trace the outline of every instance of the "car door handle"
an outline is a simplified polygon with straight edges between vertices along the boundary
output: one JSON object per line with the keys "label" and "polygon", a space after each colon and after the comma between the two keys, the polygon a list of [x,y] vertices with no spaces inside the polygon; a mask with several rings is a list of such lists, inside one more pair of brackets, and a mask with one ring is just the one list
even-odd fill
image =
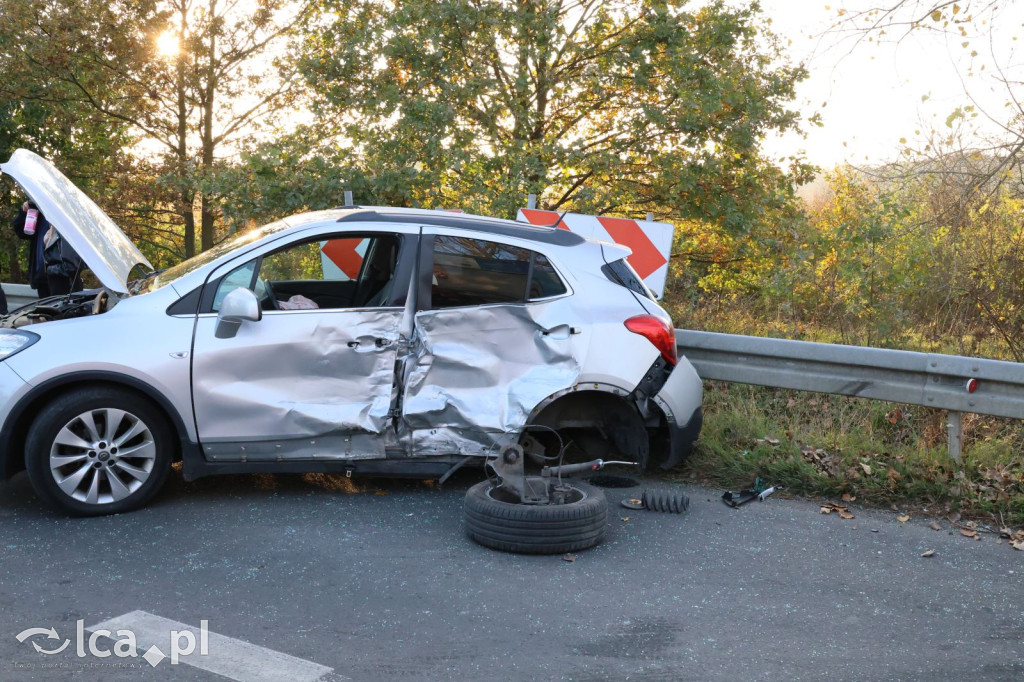
{"label": "car door handle", "polygon": [[569,329],[568,330],[569,335],[573,335],[580,334],[582,330],[578,328],[571,326],[562,324],[564,325],[557,325],[550,329],[542,329],[541,331],[542,335],[547,336],[551,334],[556,332],[560,332],[565,329]]}
{"label": "car door handle", "polygon": [[[383,337],[377,337],[373,339],[374,346],[378,349],[383,349],[391,346],[394,342],[394,340]],[[359,347],[362,345],[362,341],[358,340],[354,340],[347,342],[347,346],[354,349]]]}

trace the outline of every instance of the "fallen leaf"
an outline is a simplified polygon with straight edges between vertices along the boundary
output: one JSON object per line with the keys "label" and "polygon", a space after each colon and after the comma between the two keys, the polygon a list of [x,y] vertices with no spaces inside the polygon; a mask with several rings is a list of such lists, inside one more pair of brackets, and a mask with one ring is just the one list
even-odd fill
{"label": "fallen leaf", "polygon": [[773,437],[769,436],[765,436],[763,440],[769,444],[773,446],[777,446],[780,442],[779,440]]}
{"label": "fallen leaf", "polygon": [[935,555],[935,550],[928,550],[919,555],[923,557],[929,558]]}
{"label": "fallen leaf", "polygon": [[954,512],[948,517],[951,522],[956,522],[960,520],[961,516],[959,512]]}
{"label": "fallen leaf", "polygon": [[629,515],[624,517],[621,517],[621,520],[625,522],[628,522],[630,519]]}
{"label": "fallen leaf", "polygon": [[893,484],[901,478],[901,474],[896,470],[894,468],[890,467],[887,472],[887,475],[891,483]]}
{"label": "fallen leaf", "polygon": [[842,498],[841,498],[843,502],[852,502],[856,500],[856,496],[853,495],[848,492],[844,493],[843,492]]}
{"label": "fallen leaf", "polygon": [[860,464],[860,465],[865,474],[870,476],[872,473],[872,469],[870,465],[863,463]]}
{"label": "fallen leaf", "polygon": [[840,518],[848,520],[852,519],[856,517],[851,513],[841,510],[838,513],[840,517]]}
{"label": "fallen leaf", "polygon": [[374,492],[375,497],[376,496],[385,496],[389,494],[388,491],[384,490],[378,490]]}
{"label": "fallen leaf", "polygon": [[831,514],[833,510],[831,506],[822,506],[820,509],[820,513],[823,514]]}
{"label": "fallen leaf", "polygon": [[910,520],[910,516],[908,515],[902,515],[897,517],[897,521],[901,523],[905,523]]}
{"label": "fallen leaf", "polygon": [[933,530],[938,531],[942,530],[942,529],[941,525],[935,522],[931,522],[930,526]]}
{"label": "fallen leaf", "polygon": [[576,555],[572,554],[566,554],[562,556],[563,561],[570,562],[575,562],[576,558],[577,558]]}
{"label": "fallen leaf", "polygon": [[1012,542],[1011,545],[1014,549],[1022,551],[1024,551],[1024,542]]}
{"label": "fallen leaf", "polygon": [[959,531],[964,537],[972,538],[977,536],[977,531],[973,530],[961,529]]}

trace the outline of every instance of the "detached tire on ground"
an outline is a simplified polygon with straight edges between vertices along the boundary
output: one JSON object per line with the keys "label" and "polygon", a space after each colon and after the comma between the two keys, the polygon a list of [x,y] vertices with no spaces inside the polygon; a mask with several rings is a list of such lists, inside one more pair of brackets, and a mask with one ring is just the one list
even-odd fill
{"label": "detached tire on ground", "polygon": [[465,525],[468,536],[483,546],[507,552],[533,554],[555,554],[582,550],[595,545],[601,540],[607,527],[608,511],[606,497],[601,489],[575,481],[568,484],[572,489],[568,503],[559,505],[528,505],[518,502],[511,491],[501,488],[493,488],[490,481],[484,481],[468,489],[465,498]]}

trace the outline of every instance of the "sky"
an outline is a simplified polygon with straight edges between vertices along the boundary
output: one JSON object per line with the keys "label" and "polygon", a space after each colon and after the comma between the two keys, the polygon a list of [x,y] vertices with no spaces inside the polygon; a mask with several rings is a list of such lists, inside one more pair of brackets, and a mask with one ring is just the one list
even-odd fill
{"label": "sky", "polygon": [[840,9],[852,12],[874,6],[894,5],[896,0],[761,0],[762,9],[772,22],[772,31],[781,36],[792,61],[805,63],[811,75],[799,88],[795,105],[806,117],[818,112],[824,124],[819,128],[808,126],[806,140],[794,135],[766,140],[766,150],[781,157],[802,149],[810,161],[826,169],[838,164],[871,165],[896,159],[903,147],[923,148],[930,131],[951,132],[945,121],[957,107],[972,104],[965,94],[965,86],[973,97],[976,110],[967,114],[967,122],[978,139],[1002,134],[1001,125],[1008,121],[1007,90],[993,78],[1002,66],[1006,74],[1023,81],[1020,50],[1024,43],[1024,2],[1008,1],[1008,6],[997,10],[996,21],[971,26],[967,37],[917,29],[899,41],[857,43],[827,29],[836,22]]}

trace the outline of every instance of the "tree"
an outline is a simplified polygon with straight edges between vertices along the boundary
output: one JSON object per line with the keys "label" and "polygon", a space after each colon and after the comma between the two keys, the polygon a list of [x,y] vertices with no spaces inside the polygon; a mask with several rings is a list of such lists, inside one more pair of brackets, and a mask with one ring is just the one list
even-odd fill
{"label": "tree", "polygon": [[390,203],[451,206],[510,217],[531,192],[545,209],[595,212],[644,213],[715,222],[735,234],[755,232],[792,208],[792,182],[807,178],[810,168],[794,158],[783,171],[758,149],[764,136],[798,127],[799,115],[786,106],[804,69],[787,65],[756,4],[738,10],[716,1],[691,10],[682,2],[606,0],[412,0],[395,4],[374,0],[325,0],[305,48],[302,69],[318,96],[320,117],[340,121],[362,169],[349,182]]}
{"label": "tree", "polygon": [[[0,160],[6,161],[17,148],[30,148],[54,160],[80,187],[89,192],[100,190],[123,160],[122,150],[128,139],[123,125],[100,125],[97,121],[81,117],[75,108],[61,103],[60,84],[22,84],[28,97],[8,97],[0,100]],[[6,257],[4,281],[24,282],[24,263],[27,251],[26,243],[18,239],[8,227],[16,209],[26,198],[13,183],[5,182],[0,185],[0,244]],[[20,36],[4,33],[0,35],[0,52],[20,40]],[[8,88],[13,79],[7,79]]]}
{"label": "tree", "polygon": [[[347,150],[329,140],[321,125],[300,125],[287,134],[279,135],[270,140],[252,141],[242,146],[236,162],[225,166],[204,186],[204,191],[218,197],[223,220],[231,230],[243,230],[255,224],[262,224],[283,216],[305,211],[327,209],[341,204],[344,191],[356,187],[350,179],[363,177],[353,163]],[[369,200],[374,193],[371,187],[358,187],[358,192],[363,201]]]}
{"label": "tree", "polygon": [[[1024,153],[1024,134],[1020,125],[1024,118],[1024,103],[1020,91],[1024,75],[1011,47],[1018,38],[1022,15],[1014,3],[1000,3],[992,0],[890,0],[861,10],[840,8],[830,32],[842,42],[848,42],[852,49],[862,49],[865,43],[899,42],[918,34],[938,34],[948,46],[950,61],[957,66],[965,98],[965,102],[949,111],[945,121],[907,145],[905,152],[915,173],[923,166],[931,166],[944,175],[956,175],[962,191],[961,203],[967,203],[977,194],[990,195],[1005,184],[1019,191]],[[999,88],[1006,94],[1001,106],[993,106],[990,98],[976,94]],[[928,93],[923,93],[922,101],[928,100]],[[897,165],[888,170],[900,170]]]}
{"label": "tree", "polygon": [[274,58],[275,50],[286,46],[308,6],[290,6],[280,0],[256,0],[247,3],[225,0],[53,0],[41,5],[29,0],[0,0],[0,11],[17,40],[5,41],[0,63],[9,76],[0,93],[6,97],[31,98],[40,87],[89,117],[132,131],[154,179],[158,179],[164,195],[142,203],[148,212],[172,205],[183,232],[185,257],[195,254],[195,214],[198,210],[200,247],[205,250],[215,242],[216,208],[208,195],[201,191],[202,183],[216,171],[218,160],[240,139],[272,121],[281,108],[288,105],[297,82],[286,61]]}

